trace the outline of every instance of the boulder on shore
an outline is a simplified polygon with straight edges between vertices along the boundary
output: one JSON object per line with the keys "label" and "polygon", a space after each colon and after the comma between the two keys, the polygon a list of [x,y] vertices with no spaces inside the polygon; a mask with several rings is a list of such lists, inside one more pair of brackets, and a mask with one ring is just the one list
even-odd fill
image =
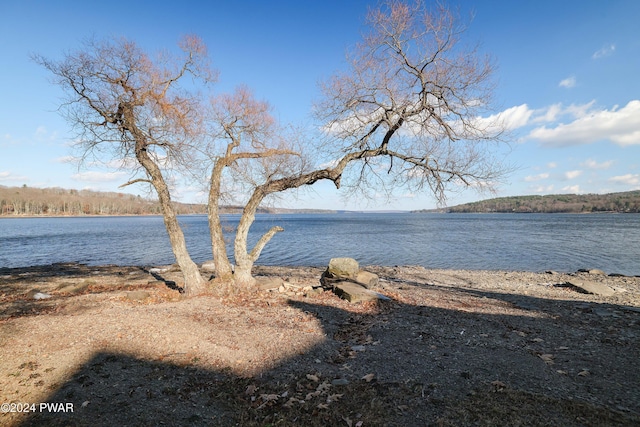
{"label": "boulder on shore", "polygon": [[331,289],[335,293],[342,298],[351,302],[358,302],[385,299],[389,298],[370,290],[379,284],[379,279],[376,274],[362,270],[360,270],[358,262],[352,258],[332,258],[327,268],[323,273],[320,279],[322,286],[327,289]]}
{"label": "boulder on shore", "polygon": [[381,300],[389,300],[389,298],[372,290],[367,289],[356,283],[352,282],[341,281],[334,284],[333,292],[342,298],[352,303]]}
{"label": "boulder on shore", "polygon": [[356,279],[359,271],[359,264],[355,259],[351,258],[346,258],[332,258],[330,261],[327,269],[328,277]]}

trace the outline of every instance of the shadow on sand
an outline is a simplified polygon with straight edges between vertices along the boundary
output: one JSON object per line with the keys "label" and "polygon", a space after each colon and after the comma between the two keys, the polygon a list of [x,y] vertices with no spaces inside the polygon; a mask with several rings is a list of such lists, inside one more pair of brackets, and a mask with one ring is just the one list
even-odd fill
{"label": "shadow on sand", "polygon": [[[20,426],[130,426],[335,425],[350,426],[555,425],[559,426],[640,425],[640,313],[624,306],[536,298],[528,296],[447,288],[439,291],[465,296],[457,307],[447,309],[425,304],[382,303],[374,313],[359,314],[312,302],[290,301],[290,307],[313,315],[320,321],[328,339],[300,355],[278,362],[274,367],[251,378],[238,377],[229,371],[206,370],[186,363],[171,363],[143,360],[124,354],[98,352],[47,398],[47,403],[73,403],[73,412],[39,412],[24,418]],[[479,310],[485,305],[518,307],[521,314],[517,316]],[[437,291],[437,286],[419,285]]]}

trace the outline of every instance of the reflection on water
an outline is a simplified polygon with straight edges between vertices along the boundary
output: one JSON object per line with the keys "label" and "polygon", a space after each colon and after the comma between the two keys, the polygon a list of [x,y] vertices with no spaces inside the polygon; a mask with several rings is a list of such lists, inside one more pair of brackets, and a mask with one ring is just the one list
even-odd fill
{"label": "reflection on water", "polygon": [[[606,271],[632,275],[640,274],[640,215],[494,214],[312,214],[308,215],[258,215],[250,236],[250,243],[255,243],[261,234],[274,225],[282,225],[286,231],[276,235],[266,247],[257,263],[265,265],[325,265],[330,258],[340,256],[355,257],[361,264],[400,265],[420,265],[431,268],[574,271],[579,268],[599,268]],[[13,218],[0,220],[0,267],[12,267],[73,261],[90,264],[149,265],[170,264],[174,260],[161,217],[88,217],[84,218]],[[206,216],[186,216],[180,218],[191,254],[197,263],[212,258]],[[226,215],[224,221],[231,230],[237,223],[238,215]]]}

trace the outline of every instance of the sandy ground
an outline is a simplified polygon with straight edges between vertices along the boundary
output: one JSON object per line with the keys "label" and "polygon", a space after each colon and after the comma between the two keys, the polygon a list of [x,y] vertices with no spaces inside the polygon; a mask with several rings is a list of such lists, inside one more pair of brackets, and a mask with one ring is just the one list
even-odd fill
{"label": "sandy ground", "polygon": [[[75,264],[58,265],[0,270],[0,403],[4,403],[0,425],[134,425],[333,425],[356,426],[383,425],[640,425],[640,278],[581,273],[572,274],[486,271],[427,270],[421,267],[364,267],[382,278],[377,291],[391,298],[390,302],[351,304],[317,288],[322,269],[309,267],[257,267],[255,274],[284,280],[279,289],[243,294],[225,290],[206,296],[184,300],[171,282],[181,283],[176,271],[153,275],[139,267],[91,267]],[[606,285],[615,292],[610,297],[586,294],[567,284],[576,278]],[[52,297],[35,300],[38,291]]]}

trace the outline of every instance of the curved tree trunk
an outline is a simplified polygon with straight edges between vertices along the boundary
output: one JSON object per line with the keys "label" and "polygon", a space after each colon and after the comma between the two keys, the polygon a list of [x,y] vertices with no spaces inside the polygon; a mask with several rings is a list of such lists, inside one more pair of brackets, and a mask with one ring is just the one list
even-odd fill
{"label": "curved tree trunk", "polygon": [[[163,214],[164,223],[169,237],[173,253],[182,272],[184,280],[184,293],[188,296],[192,296],[206,293],[207,289],[206,283],[199,271],[198,267],[191,258],[188,252],[184,235],[180,226],[175,212],[171,203],[170,192],[159,167],[148,154],[146,137],[135,126],[130,125],[130,130],[134,137],[136,142],[135,147],[135,154],[138,161],[146,170],[157,193]],[[124,108],[125,120],[131,118],[126,116],[132,113],[130,108]],[[133,123],[132,119],[127,122]]]}

